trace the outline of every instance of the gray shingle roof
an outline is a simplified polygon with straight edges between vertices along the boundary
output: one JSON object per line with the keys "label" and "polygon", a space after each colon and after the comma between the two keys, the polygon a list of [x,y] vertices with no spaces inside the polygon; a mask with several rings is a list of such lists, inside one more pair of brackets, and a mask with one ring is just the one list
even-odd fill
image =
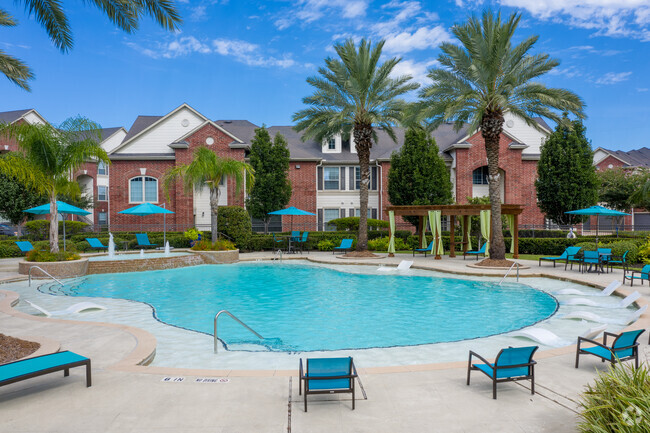
{"label": "gray shingle roof", "polygon": [[252,123],[247,120],[216,120],[215,123],[242,141],[246,144],[250,144],[255,134],[255,130],[259,127]]}
{"label": "gray shingle roof", "polygon": [[605,150],[628,164],[629,167],[650,167],[650,149],[646,147],[642,148],[628,151],[614,150],[605,149]]}
{"label": "gray shingle roof", "polygon": [[123,127],[113,127],[109,128],[105,128],[101,129],[101,140],[104,141],[116,132],[122,128]]}
{"label": "gray shingle roof", "polygon": [[128,131],[128,132],[123,141],[124,142],[130,139],[135,136],[154,123],[164,116],[144,116],[140,115],[142,116],[138,116]]}
{"label": "gray shingle roof", "polygon": [[30,111],[32,111],[32,109],[25,109],[23,110],[16,110],[12,111],[0,112],[0,123],[7,123],[9,124],[14,122]]}

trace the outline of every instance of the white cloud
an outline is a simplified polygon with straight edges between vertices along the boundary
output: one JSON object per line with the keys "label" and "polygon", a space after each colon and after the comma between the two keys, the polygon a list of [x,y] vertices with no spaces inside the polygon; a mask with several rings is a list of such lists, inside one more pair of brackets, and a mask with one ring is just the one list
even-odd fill
{"label": "white cloud", "polygon": [[637,92],[646,92],[650,90],[649,88],[636,88]]}
{"label": "white cloud", "polygon": [[192,12],[190,16],[190,20],[195,21],[201,21],[206,19],[207,18],[206,13],[206,5],[203,5],[192,8]]}
{"label": "white cloud", "polygon": [[442,25],[429,28],[423,26],[412,33],[407,32],[403,32],[395,34],[387,35],[385,37],[386,42],[384,47],[387,52],[396,53],[406,53],[415,50],[420,50],[432,48],[436,48],[440,43],[449,40],[450,36]]}
{"label": "white cloud", "polygon": [[597,35],[617,37],[630,37],[645,40],[650,40],[650,31],[647,27],[650,23],[650,7],[647,0],[498,0],[501,5],[525,9],[537,18],[544,20],[550,20],[567,24],[571,26],[595,30]]}
{"label": "white cloud", "polygon": [[274,23],[278,29],[283,30],[297,22],[303,24],[308,24],[320,19],[329,14],[336,17],[342,17],[348,19],[353,19],[365,16],[368,6],[369,0],[294,0],[292,4],[291,12],[283,11],[281,16],[276,19]]}
{"label": "white cloud", "polygon": [[579,77],[581,77],[583,74],[581,69],[575,66],[569,66],[565,68],[557,67],[549,71],[549,75],[553,75],[562,76],[569,79]]}
{"label": "white cloud", "polygon": [[391,74],[392,77],[407,75],[413,76],[413,80],[423,85],[431,84],[431,80],[427,76],[428,70],[439,63],[435,60],[429,60],[421,62],[417,62],[409,59],[410,60],[402,60],[396,65]]}
{"label": "white cloud", "polygon": [[605,85],[610,85],[619,83],[628,80],[632,73],[633,72],[621,72],[619,73],[609,72],[595,81],[596,84]]}

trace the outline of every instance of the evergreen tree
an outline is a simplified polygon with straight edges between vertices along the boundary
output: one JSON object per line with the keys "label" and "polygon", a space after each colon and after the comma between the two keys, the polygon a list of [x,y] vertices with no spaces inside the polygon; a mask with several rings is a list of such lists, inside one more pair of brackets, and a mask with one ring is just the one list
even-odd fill
{"label": "evergreen tree", "polygon": [[597,173],[600,182],[599,193],[599,202],[603,203],[609,207],[624,212],[628,212],[634,207],[648,208],[650,204],[647,199],[643,200],[635,200],[635,193],[641,189],[650,176],[650,173],[646,170],[636,171],[618,168],[601,171]]}
{"label": "evergreen tree", "polygon": [[[433,138],[429,137],[426,131],[421,128],[410,128],[406,131],[404,143],[399,152],[394,152],[391,157],[391,165],[388,175],[388,193],[391,204],[396,205],[438,205],[449,204],[453,202],[450,174],[443,160],[439,155],[439,150]],[[417,227],[418,217],[404,217],[408,221]]]}
{"label": "evergreen tree", "polygon": [[594,205],[598,202],[598,192],[599,182],[593,162],[593,154],[590,143],[585,136],[586,129],[580,120],[570,121],[565,114],[554,131],[542,146],[540,158],[538,165],[538,178],[535,184],[537,192],[538,206],[546,216],[557,224],[566,225],[574,224],[582,221],[584,217],[564,213]]}
{"label": "evergreen tree", "polygon": [[267,129],[263,127],[256,130],[255,137],[252,141],[249,157],[251,165],[255,171],[256,181],[247,200],[247,207],[252,217],[260,219],[264,222],[264,232],[268,234],[268,227],[270,220],[269,212],[284,208],[289,202],[292,192],[292,187],[288,175],[290,155],[286,140],[280,133],[276,134],[273,143]]}
{"label": "evergreen tree", "polygon": [[33,215],[24,212],[24,210],[41,205],[47,201],[47,197],[35,191],[12,177],[0,175],[0,217],[4,218],[15,225],[20,225]]}

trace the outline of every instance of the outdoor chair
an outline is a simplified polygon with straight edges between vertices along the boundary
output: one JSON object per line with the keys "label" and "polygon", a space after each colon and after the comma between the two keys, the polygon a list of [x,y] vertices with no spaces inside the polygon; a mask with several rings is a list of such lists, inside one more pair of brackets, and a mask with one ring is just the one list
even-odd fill
{"label": "outdoor chair", "polygon": [[306,358],[306,369],[303,371],[303,362],[301,357],[299,372],[300,379],[299,388],[299,396],[304,391],[304,408],[307,413],[307,395],[314,394],[352,393],[352,410],[355,410],[355,380],[358,376],[352,357],[347,357],[343,358]]}
{"label": "outdoor chair", "polygon": [[486,249],[487,243],[484,243],[480,249],[479,250],[471,251],[467,251],[463,253],[463,254],[464,261],[467,255],[472,255],[476,256],[476,258],[477,262],[480,255],[486,256]]}
{"label": "outdoor chair", "polygon": [[305,233],[304,231],[301,238],[300,238],[296,241],[300,246],[301,252],[305,250],[305,247],[307,243],[308,237],[309,232],[305,231]]}
{"label": "outdoor chair", "polygon": [[539,266],[541,266],[541,262],[544,261],[549,261],[553,262],[553,266],[556,267],[556,263],[557,261],[566,260],[569,256],[570,255],[575,255],[580,249],[580,247],[567,247],[561,255],[556,257],[543,257],[539,258]]}
{"label": "outdoor chair", "polygon": [[630,280],[631,286],[633,286],[634,280],[639,280],[643,286],[643,281],[649,281],[650,285],[650,265],[644,265],[641,271],[629,271],[626,266],[624,269],[624,274],[623,279],[625,284],[625,280]]}
{"label": "outdoor chair", "polygon": [[429,254],[432,250],[434,241],[432,240],[426,248],[421,248],[413,249],[413,255],[414,257],[416,252],[421,253],[423,252],[426,258],[428,252]]}
{"label": "outdoor chair", "polygon": [[341,242],[340,246],[336,247],[334,247],[333,252],[334,255],[337,252],[342,252],[349,251],[352,249],[353,239],[342,239]]}
{"label": "outdoor chair", "polygon": [[[638,351],[639,344],[637,341],[639,337],[644,331],[643,329],[640,330],[628,331],[620,334],[616,334],[605,332],[602,344],[590,339],[582,337],[578,337],[576,357],[575,368],[579,368],[579,356],[582,354],[594,355],[600,358],[602,362],[608,361],[614,363],[631,359],[635,359],[635,367],[639,368]],[[582,342],[587,342],[595,345],[594,347],[582,348]],[[615,338],[611,346],[607,346],[607,336]]]}
{"label": "outdoor chair", "polygon": [[34,249],[30,241],[15,241],[16,244],[19,248],[21,252],[25,254]]}
{"label": "outdoor chair", "polygon": [[100,240],[96,238],[85,238],[85,239],[89,244],[91,248],[96,249],[107,249],[108,247],[102,244]]}
{"label": "outdoor chair", "polygon": [[[284,239],[280,239],[276,238],[276,236],[274,232],[273,235],[273,240],[276,245],[281,243],[284,242]],[[275,250],[278,247],[274,247]]]}
{"label": "outdoor chair", "polygon": [[629,250],[626,250],[623,254],[622,256],[616,256],[612,255],[608,261],[608,265],[611,271],[612,270],[613,272],[613,266],[615,265],[619,265],[624,267],[624,270],[627,264],[626,258],[628,253],[629,253]]}
{"label": "outdoor chair", "polygon": [[148,236],[145,232],[140,234],[135,234],[137,242],[137,247],[154,247],[158,245],[150,243]]}
{"label": "outdoor chair", "polygon": [[599,254],[603,265],[608,272],[609,269],[609,262],[612,258],[612,249],[610,248],[598,248],[597,250]]}
{"label": "outdoor chair", "polygon": [[291,241],[294,242],[299,242],[301,238],[300,231],[299,231],[296,230],[291,232]]}
{"label": "outdoor chair", "polygon": [[568,254],[566,259],[565,260],[565,271],[570,263],[571,266],[571,270],[572,270],[573,264],[576,263],[580,265],[582,259],[581,248],[577,247],[574,248],[579,248],[572,253],[574,254]]}
{"label": "outdoor chair", "polygon": [[[467,374],[467,385],[470,385],[470,374],[472,370],[477,370],[482,372],[492,379],[493,383],[493,399],[497,399],[497,383],[510,381],[525,380],[531,380],[531,394],[535,394],[534,387],[534,367],[536,363],[532,358],[539,346],[529,346],[527,347],[509,347],[500,351],[495,360],[494,364],[490,363],[484,358],[472,351],[469,352],[469,358]],[[472,356],[480,359],[483,363],[472,364]]]}
{"label": "outdoor chair", "polygon": [[603,269],[603,261],[601,256],[598,251],[584,251],[580,261],[580,270],[582,273],[587,272],[587,268],[588,266],[590,271],[594,265],[597,273],[600,274]]}
{"label": "outdoor chair", "polygon": [[69,376],[69,369],[79,366],[86,366],[86,386],[91,387],[91,360],[70,351],[64,351],[21,360],[1,365],[0,366],[0,386],[6,385],[27,379],[59,371],[64,371],[64,376]]}

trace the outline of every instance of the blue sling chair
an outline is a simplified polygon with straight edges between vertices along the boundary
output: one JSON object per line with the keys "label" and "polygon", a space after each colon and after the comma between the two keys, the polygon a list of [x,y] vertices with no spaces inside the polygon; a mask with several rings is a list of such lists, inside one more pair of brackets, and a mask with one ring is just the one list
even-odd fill
{"label": "blue sling chair", "polygon": [[[638,351],[639,344],[637,341],[639,337],[644,331],[642,328],[641,330],[628,331],[620,334],[616,334],[605,332],[602,345],[596,341],[582,337],[578,338],[576,357],[575,368],[579,368],[579,356],[583,354],[598,356],[602,362],[608,361],[614,363],[631,359],[635,359],[635,367],[639,368]],[[615,338],[611,346],[607,345],[607,336]],[[595,345],[587,348],[582,347],[583,341]]]}
{"label": "blue sling chair", "polygon": [[135,234],[137,242],[137,247],[144,247],[142,246],[150,247],[154,247],[158,245],[150,243],[148,236],[145,232],[140,234]]}
{"label": "blue sling chair", "polygon": [[483,255],[485,258],[486,253],[486,249],[487,243],[484,243],[480,249],[476,251],[467,251],[463,253],[463,258],[465,259],[467,255],[475,255],[478,262],[478,256]]}
{"label": "blue sling chair", "polygon": [[107,249],[108,247],[102,244],[100,240],[96,238],[85,238],[85,239],[89,244],[91,248],[96,249]]}
{"label": "blue sling chair", "polygon": [[352,410],[355,410],[355,379],[358,375],[351,356],[343,358],[308,358],[306,361],[306,367],[303,371],[303,362],[300,358],[299,376],[300,374],[299,395],[304,392],[304,408],[307,413],[307,395],[314,394],[352,393]]}
{"label": "blue sling chair", "polygon": [[413,249],[413,257],[417,251],[419,253],[424,252],[425,258],[426,258],[428,252],[429,254],[432,250],[434,241],[432,240],[426,248],[423,248]]}
{"label": "blue sling chair", "polygon": [[641,271],[629,271],[626,266],[624,269],[624,282],[629,279],[632,287],[636,279],[643,285],[643,281],[649,281],[650,285],[650,265],[644,265]]}
{"label": "blue sling chair", "polygon": [[[537,362],[532,360],[534,354],[539,346],[529,346],[527,347],[509,347],[500,351],[495,360],[494,364],[490,363],[484,358],[472,351],[469,352],[469,358],[467,374],[467,385],[470,385],[470,373],[477,370],[482,372],[492,379],[493,383],[493,399],[497,399],[497,383],[510,381],[525,380],[531,380],[531,394],[535,394],[534,387],[534,367]],[[472,363],[473,356],[484,362],[482,363]]]}
{"label": "blue sling chair", "polygon": [[333,252],[334,255],[337,251],[340,252],[344,252],[352,249],[353,241],[353,239],[342,239],[341,242],[340,246],[336,247],[334,247]]}
{"label": "blue sling chair", "polygon": [[556,266],[556,262],[559,261],[566,260],[569,256],[573,256],[579,252],[581,248],[582,247],[567,247],[561,255],[556,257],[543,257],[539,258],[539,266],[541,266],[541,262],[544,261],[549,261],[553,262],[553,266],[555,267]]}

